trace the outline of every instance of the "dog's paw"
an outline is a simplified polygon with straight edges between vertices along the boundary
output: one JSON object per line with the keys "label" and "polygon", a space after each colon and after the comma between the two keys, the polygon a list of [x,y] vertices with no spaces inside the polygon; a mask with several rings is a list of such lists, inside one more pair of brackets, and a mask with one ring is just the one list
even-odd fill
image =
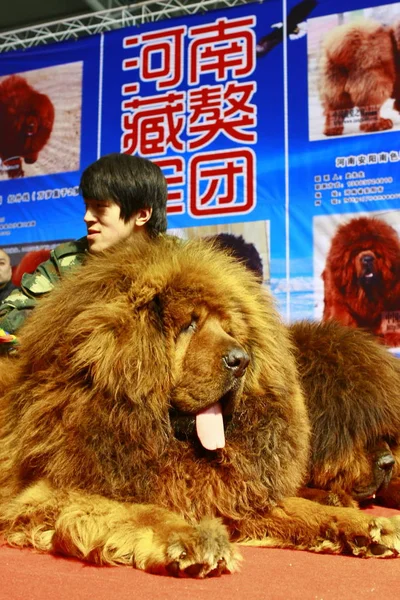
{"label": "dog's paw", "polygon": [[344,130],[344,126],[342,125],[338,125],[340,126],[326,126],[323,133],[327,136],[337,136],[342,135]]}
{"label": "dog's paw", "polygon": [[145,570],[158,573],[165,573],[177,577],[201,578],[219,576],[225,573],[230,573],[237,570],[241,558],[235,546],[229,542],[228,532],[219,519],[209,519],[201,521],[198,525],[177,530],[170,533],[163,550],[164,555],[161,563],[147,566]]}
{"label": "dog's paw", "polygon": [[394,516],[389,518],[381,517],[377,517],[371,527],[371,536],[373,540],[384,545],[391,550],[394,557],[400,554],[400,516]]}
{"label": "dog's paw", "polygon": [[383,131],[387,130],[392,129],[393,125],[393,121],[391,119],[381,118],[374,119],[370,121],[361,122],[360,126],[360,130],[366,132]]}
{"label": "dog's paw", "polygon": [[369,526],[369,534],[366,536],[363,535],[355,536],[347,540],[347,548],[353,555],[365,557],[384,558],[397,557],[400,552],[400,517],[395,516],[390,518],[378,517],[371,519]]}
{"label": "dog's paw", "polygon": [[167,565],[166,569],[168,573],[177,577],[193,577],[198,578],[216,576],[237,570],[240,556],[234,545],[230,543],[227,530],[217,518],[202,521],[190,531],[183,533],[173,533],[170,537],[167,549]]}

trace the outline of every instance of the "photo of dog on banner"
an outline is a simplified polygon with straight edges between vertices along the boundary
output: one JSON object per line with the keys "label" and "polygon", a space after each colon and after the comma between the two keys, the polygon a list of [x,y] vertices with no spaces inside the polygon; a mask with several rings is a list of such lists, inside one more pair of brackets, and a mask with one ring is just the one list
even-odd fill
{"label": "photo of dog on banner", "polygon": [[[0,307],[4,351],[0,363],[0,531],[9,544],[72,557],[101,565],[130,565],[147,572],[200,579],[235,572],[240,564],[240,545],[286,548],[376,558],[396,557],[400,552],[400,516],[385,517],[369,514],[358,507],[365,502],[400,508],[400,363],[372,333],[342,324],[337,320],[283,324],[268,288],[262,285],[263,269],[258,250],[241,236],[221,234],[189,240],[166,234],[166,183],[159,168],[148,160],[116,153],[99,159],[84,171],[80,185],[85,204],[86,237],[57,247],[33,274],[28,274]],[[393,246],[393,261],[399,260],[398,247]]]}
{"label": "photo of dog on banner", "polygon": [[395,351],[400,346],[400,263],[399,210],[383,210],[366,213],[353,213],[342,215],[330,215],[315,217],[313,234],[315,242],[314,255],[316,309],[315,314],[316,319],[326,321],[333,319],[347,326],[364,329],[372,333],[384,344]]}
{"label": "photo of dog on banner", "polygon": [[[80,149],[79,145],[82,96],[82,62],[76,62],[54,67],[49,67],[0,77],[0,180],[12,179],[75,170],[79,167]],[[65,144],[68,144],[69,152],[65,153]]]}
{"label": "photo of dog on banner", "polygon": [[399,62],[398,58],[400,39],[399,19],[400,15],[400,3],[395,3],[381,7],[369,8],[308,20],[308,71],[309,93],[309,140],[317,140],[335,137],[396,130],[400,129],[400,107]]}

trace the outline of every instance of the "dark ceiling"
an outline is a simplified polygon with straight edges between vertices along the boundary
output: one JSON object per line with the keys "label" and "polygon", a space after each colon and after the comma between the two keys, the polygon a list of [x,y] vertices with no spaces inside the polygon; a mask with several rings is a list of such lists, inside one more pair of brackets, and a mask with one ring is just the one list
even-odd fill
{"label": "dark ceiling", "polygon": [[95,11],[103,10],[115,7],[135,4],[134,0],[12,0],[6,3],[5,0],[1,0],[0,17],[0,31],[4,31],[13,29],[17,29],[46,22],[89,13]]}

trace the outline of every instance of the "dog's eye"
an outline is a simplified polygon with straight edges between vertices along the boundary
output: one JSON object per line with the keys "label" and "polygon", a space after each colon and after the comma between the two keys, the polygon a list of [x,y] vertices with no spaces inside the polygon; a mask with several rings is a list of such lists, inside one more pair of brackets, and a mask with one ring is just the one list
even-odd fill
{"label": "dog's eye", "polygon": [[197,327],[198,318],[194,316],[192,316],[191,321],[182,327],[180,333],[184,333],[188,332],[188,333],[196,331]]}

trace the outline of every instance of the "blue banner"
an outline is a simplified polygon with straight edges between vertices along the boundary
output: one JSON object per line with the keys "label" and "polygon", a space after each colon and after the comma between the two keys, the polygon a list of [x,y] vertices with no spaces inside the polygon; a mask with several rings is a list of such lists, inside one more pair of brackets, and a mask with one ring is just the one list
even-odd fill
{"label": "blue banner", "polygon": [[336,319],[347,325],[365,327],[378,335],[390,346],[400,346],[400,241],[400,180],[398,176],[398,163],[400,159],[399,68],[399,39],[395,24],[400,18],[400,3],[383,4],[334,1],[319,2],[307,20],[307,35],[295,42],[288,40],[288,69],[289,173],[290,272],[285,274],[285,285],[279,277],[275,282],[282,296],[286,293],[290,318]]}
{"label": "blue banner", "polygon": [[5,245],[70,239],[84,232],[81,222],[83,204],[78,192],[79,178],[82,167],[96,159],[96,142],[98,130],[99,68],[100,42],[99,35],[76,42],[46,46],[24,52],[8,53],[0,58],[0,244]]}
{"label": "blue banner", "polygon": [[[276,210],[280,212],[284,177],[283,97],[282,46],[267,65],[273,84],[264,77],[266,63],[259,64],[255,52],[257,38],[263,35],[266,22],[283,20],[281,3],[277,1],[264,6],[252,5],[221,12],[124,29],[70,43],[48,46],[22,53],[9,53],[0,59],[0,86],[19,87],[17,92],[26,96],[25,104],[41,102],[42,114],[36,115],[35,127],[44,126],[47,98],[54,108],[54,119],[48,139],[41,145],[38,131],[31,133],[27,143],[37,141],[37,156],[33,164],[24,145],[1,149],[1,208],[3,227],[0,231],[4,244],[74,238],[83,231],[80,221],[82,207],[77,197],[80,174],[97,156],[117,151],[148,157],[158,163],[165,172],[169,185],[168,218],[171,227],[178,228],[270,219]],[[17,125],[10,123],[10,134],[17,135]],[[8,121],[13,107],[5,106]]]}

